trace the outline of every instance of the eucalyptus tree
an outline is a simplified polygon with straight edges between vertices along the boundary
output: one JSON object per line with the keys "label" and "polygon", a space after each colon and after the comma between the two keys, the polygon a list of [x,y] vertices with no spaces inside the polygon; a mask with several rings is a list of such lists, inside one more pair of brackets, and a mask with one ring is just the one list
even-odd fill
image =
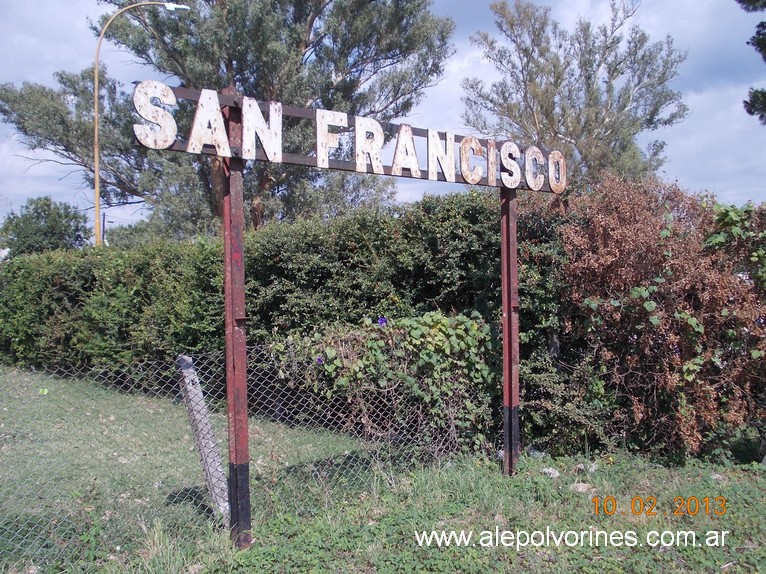
{"label": "eucalyptus tree", "polygon": [[686,55],[675,48],[669,35],[662,41],[652,43],[648,34],[637,26],[629,26],[640,4],[634,0],[612,1],[610,22],[597,26],[581,18],[572,31],[566,30],[551,17],[550,9],[524,0],[515,0],[511,5],[507,0],[491,4],[500,37],[482,31],[474,35],[472,41],[498,72],[499,80],[489,83],[476,77],[463,80],[465,110],[463,116],[465,122],[480,132],[500,138],[508,138],[562,151],[567,157],[568,171],[573,179],[608,168],[634,179],[655,170],[662,164],[663,142],[653,141],[644,152],[635,141],[638,134],[674,124],[685,117],[687,108],[670,85]]}
{"label": "eucalyptus tree", "polygon": [[[757,117],[763,125],[766,125],[766,89],[762,89],[751,88],[748,95],[748,99],[744,101],[744,106],[747,113]],[[748,42],[762,57],[766,62],[766,21],[761,21],[756,27],[756,32]],[[766,0],[736,0],[743,9],[749,12],[766,11]]]}
{"label": "eucalyptus tree", "polygon": [[[18,87],[11,84],[0,85],[0,115],[5,122],[13,126],[28,149],[50,152],[48,161],[53,161],[82,175],[86,185],[93,187],[93,69],[86,69],[79,73],[60,71],[54,75],[56,87],[39,84],[25,83]],[[100,139],[102,194],[110,204],[140,203],[145,200],[154,204],[173,194],[197,192],[205,200],[203,181],[196,166],[181,154],[161,154],[136,147],[132,127],[134,121],[131,95],[123,92],[119,83],[112,78],[106,77],[102,70],[101,88]]]}
{"label": "eucalyptus tree", "polygon": [[60,249],[65,250],[79,249],[86,245],[91,236],[90,230],[87,226],[87,217],[73,206],[63,202],[55,202],[49,197],[29,198],[18,213],[11,211],[0,225],[0,247],[9,249],[8,257]]}
{"label": "eucalyptus tree", "polygon": [[[231,87],[249,97],[302,107],[316,107],[389,121],[407,114],[421,99],[424,89],[437,82],[452,51],[450,44],[453,22],[430,14],[430,0],[190,0],[191,10],[180,16],[153,9],[135,9],[114,20],[107,33],[109,39],[133,53],[138,60],[184,87],[220,90]],[[205,197],[213,213],[219,213],[222,166],[215,160],[136,148],[132,131],[135,121],[129,96],[101,69],[101,114],[100,121],[102,194],[107,201],[120,203],[138,199],[156,202],[182,184]],[[60,161],[80,170],[89,184],[92,178],[92,112],[93,83],[86,70],[80,74],[58,73],[58,89],[32,84],[0,86],[0,115],[15,128],[29,148],[52,151]],[[250,164],[246,171],[246,195],[265,205],[273,216],[290,219],[301,213],[307,203],[295,194],[307,193],[307,182],[323,182],[323,175],[309,170],[268,164]],[[307,126],[285,124],[284,146],[304,150],[311,144]],[[193,106],[182,102],[176,115],[181,128],[192,120]],[[133,2],[126,0],[101,0],[117,10]]]}

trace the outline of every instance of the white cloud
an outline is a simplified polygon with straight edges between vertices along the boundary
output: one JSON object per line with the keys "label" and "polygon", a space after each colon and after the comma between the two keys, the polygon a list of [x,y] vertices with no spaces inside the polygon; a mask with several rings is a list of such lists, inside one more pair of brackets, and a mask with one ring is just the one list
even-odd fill
{"label": "white cloud", "polygon": [[[652,41],[662,41],[667,35],[671,36],[677,49],[688,52],[687,61],[680,67],[680,76],[672,86],[680,91],[691,113],[686,120],[672,127],[642,135],[640,141],[644,143],[657,139],[665,141],[667,162],[661,175],[691,192],[712,191],[724,202],[740,204],[749,201],[766,202],[766,127],[744,112],[742,103],[751,85],[766,85],[766,66],[753,48],[746,44],[764,13],[747,14],[736,3],[713,0],[644,0],[633,21],[648,32]],[[486,63],[478,64],[481,55],[466,41],[461,43],[445,78],[418,111],[425,118],[443,122],[430,127],[439,127],[444,124],[460,132],[465,127],[449,120],[463,112],[459,82],[464,76],[481,76],[491,83],[494,72]],[[540,3],[551,6],[553,18],[570,30],[579,19],[586,19],[597,25],[609,21],[609,0],[574,0],[566,2],[545,0]],[[474,15],[473,21],[484,23],[484,31],[500,35],[490,17]],[[435,4],[442,14],[448,14],[453,1],[437,0]],[[477,3],[476,11],[488,9]],[[465,26],[464,20],[457,20],[458,27]]]}
{"label": "white cloud", "polygon": [[5,136],[0,142],[0,212],[1,217],[12,209],[16,211],[30,198],[49,195],[55,200],[75,204],[82,208],[86,207],[82,193],[82,185],[80,175],[65,167],[44,160],[56,157],[51,154],[30,151],[18,143],[14,137],[10,135],[10,130],[5,126],[0,129]]}
{"label": "white cloud", "polygon": [[418,127],[437,129],[441,131],[452,131],[458,133],[470,133],[470,128],[466,127],[461,118],[463,111],[463,104],[461,100],[463,93],[461,85],[462,80],[467,77],[479,77],[492,78],[493,68],[482,59],[482,55],[480,50],[465,42],[458,49],[457,53],[450,59],[446,67],[444,75],[437,85],[428,89],[425,93],[422,103],[402,122],[409,122]]}
{"label": "white cloud", "polygon": [[[644,0],[635,20],[657,41],[670,34],[679,49],[688,50],[688,58],[674,87],[682,92],[692,113],[684,123],[648,136],[667,141],[665,177],[692,191],[710,189],[727,202],[766,201],[766,129],[742,110],[741,104],[750,86],[766,86],[766,66],[747,42],[765,13],[747,14],[732,0]],[[0,76],[0,81],[18,84],[25,81],[53,84],[53,72],[62,69],[76,72],[92,64],[96,40],[86,19],[96,20],[108,8],[94,0],[38,0],[34,2],[4,2],[0,29],[7,55]],[[469,36],[479,30],[497,34],[489,0],[434,0],[434,12],[453,17],[457,26],[455,40],[457,51],[450,60],[440,83],[427,91],[421,104],[405,121],[419,127],[470,133],[459,118],[463,111],[461,80],[468,76],[484,77],[490,83],[495,72],[481,58],[481,53],[469,43]],[[0,125],[0,220],[11,208],[17,209],[30,197],[49,194],[58,201],[68,201],[85,210],[92,206],[92,198],[77,174],[64,177],[67,172],[51,164],[30,165],[16,156],[26,152],[12,139],[9,127]],[[609,0],[541,1],[565,27],[570,27],[580,18],[587,18],[598,24],[607,21]],[[146,77],[148,72],[132,63],[126,51],[107,43],[100,54],[112,73],[125,82]],[[399,179],[400,198],[415,199],[425,191],[432,193],[463,188]],[[128,219],[139,216],[132,205],[122,211],[108,210],[116,218]]]}
{"label": "white cloud", "polygon": [[660,131],[656,136],[667,142],[669,160],[663,170],[667,179],[677,181],[683,188],[693,192],[712,191],[722,202],[740,204],[750,200],[758,202],[766,201],[766,169],[766,130],[756,119],[744,113],[741,103],[742,94],[747,92],[746,86],[734,84],[722,89],[686,94],[686,100],[692,112],[689,118],[680,125]]}

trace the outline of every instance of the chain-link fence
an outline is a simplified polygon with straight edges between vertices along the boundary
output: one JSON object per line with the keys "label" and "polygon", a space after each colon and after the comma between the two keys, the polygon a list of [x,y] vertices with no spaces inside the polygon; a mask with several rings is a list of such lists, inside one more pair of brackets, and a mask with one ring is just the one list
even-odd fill
{"label": "chain-link fence", "polygon": [[[212,527],[223,528],[227,519],[226,478],[226,393],[224,352],[181,355],[174,361],[153,361],[121,366],[34,369],[0,366],[0,570],[14,572],[35,571],[37,565],[88,563],[107,560],[128,562],[155,523],[174,536],[192,538]],[[430,423],[422,405],[391,386],[382,387],[374,381],[346,394],[330,393],[315,382],[307,385],[306,371],[316,367],[285,352],[278,357],[265,348],[253,347],[248,352],[249,436],[252,516],[254,526],[278,512],[311,515],[381,481],[394,481],[406,467],[456,449],[459,431],[447,415],[438,429]],[[453,401],[456,409],[466,400]]]}
{"label": "chain-link fence", "polygon": [[36,571],[34,566],[55,564],[68,565],[104,558],[126,559],[134,541],[142,539],[157,519],[179,534],[202,525],[208,497],[199,480],[200,467],[183,406],[173,390],[177,378],[170,364],[144,363],[127,370],[55,368],[47,371],[0,367],[0,570]]}

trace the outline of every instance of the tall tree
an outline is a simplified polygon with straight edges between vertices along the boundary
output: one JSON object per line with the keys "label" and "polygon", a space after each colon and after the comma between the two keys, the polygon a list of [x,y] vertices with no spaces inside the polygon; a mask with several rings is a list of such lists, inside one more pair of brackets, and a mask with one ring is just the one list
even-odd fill
{"label": "tall tree", "polygon": [[[766,125],[766,89],[759,89],[751,88],[748,95],[748,99],[744,101],[744,106],[747,113],[757,117],[763,125]],[[766,21],[762,21],[756,27],[756,33],[748,42],[762,57],[766,63]],[[766,0],[736,0],[741,7],[746,11],[751,12],[762,11],[766,10]]]}
{"label": "tall tree", "polygon": [[[51,160],[82,174],[86,185],[93,187],[93,69],[86,69],[79,73],[57,72],[54,76],[57,88],[24,82],[20,88],[10,84],[0,85],[0,116],[15,129],[28,149],[50,151],[56,158]],[[102,69],[101,80],[101,112],[99,118],[102,192],[108,203],[123,204],[146,200],[153,203],[165,193],[177,191],[180,186],[203,185],[192,159],[184,154],[160,154],[136,146],[132,126],[135,121],[131,96],[121,91],[119,83],[105,76]]]}
{"label": "tall tree", "polygon": [[[449,39],[454,26],[450,20],[431,15],[430,0],[190,0],[191,12],[174,17],[159,9],[136,9],[113,21],[107,37],[131,51],[141,61],[186,87],[218,89],[233,87],[249,97],[305,107],[319,107],[389,121],[408,113],[422,96],[423,90],[437,81],[451,52]],[[219,210],[222,166],[214,160],[168,153],[158,154],[134,147],[131,126],[135,121],[129,98],[102,70],[101,145],[103,193],[106,200],[118,202],[138,198],[156,202],[162,191],[178,185],[166,167],[170,161],[176,171],[193,169],[214,213]],[[65,162],[92,174],[92,119],[88,114],[93,86],[86,69],[81,75],[60,73],[58,90],[30,84],[0,86],[0,115],[17,130],[28,147],[53,151]],[[279,218],[294,218],[306,202],[293,196],[306,190],[305,182],[322,178],[316,172],[268,164],[248,165],[245,179],[247,196],[263,203]],[[286,125],[285,146],[308,151],[311,133],[307,126]],[[190,123],[193,107],[182,104],[177,114],[181,130]],[[118,9],[132,3],[128,0],[100,0]],[[38,117],[48,115],[52,121],[41,121]]]}
{"label": "tall tree", "polygon": [[483,50],[484,56],[495,68],[502,79],[488,85],[478,77],[463,80],[465,111],[463,117],[467,124],[485,134],[562,150],[567,157],[569,172],[573,179],[608,168],[633,179],[655,170],[662,164],[663,142],[654,141],[644,153],[637,145],[636,136],[642,132],[674,124],[688,113],[679,93],[669,87],[686,55],[676,50],[670,37],[661,42],[651,43],[648,34],[636,26],[628,27],[640,4],[636,0],[612,1],[610,22],[597,27],[585,20],[579,20],[572,32],[565,30],[550,16],[550,9],[524,0],[504,1],[491,4],[501,39],[482,31],[472,37],[473,43]]}
{"label": "tall tree", "polygon": [[58,249],[76,249],[85,246],[92,235],[87,225],[87,217],[72,206],[66,203],[53,201],[50,197],[29,198],[18,214],[12,211],[5,219],[0,228],[0,247],[9,248],[9,257]]}

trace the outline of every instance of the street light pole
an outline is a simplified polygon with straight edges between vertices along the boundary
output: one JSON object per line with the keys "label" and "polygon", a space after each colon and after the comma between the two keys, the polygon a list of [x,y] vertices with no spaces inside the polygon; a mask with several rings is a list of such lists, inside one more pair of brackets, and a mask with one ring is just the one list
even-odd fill
{"label": "street light pole", "polygon": [[115,18],[128,10],[144,6],[163,6],[167,11],[184,10],[190,10],[189,6],[170,2],[146,1],[129,5],[115,12],[105,24],[98,38],[95,54],[94,67],[94,195],[95,207],[94,234],[97,247],[103,242],[101,237],[100,200],[100,169],[99,146],[99,126],[98,122],[99,112],[99,56],[101,44],[107,30]]}

